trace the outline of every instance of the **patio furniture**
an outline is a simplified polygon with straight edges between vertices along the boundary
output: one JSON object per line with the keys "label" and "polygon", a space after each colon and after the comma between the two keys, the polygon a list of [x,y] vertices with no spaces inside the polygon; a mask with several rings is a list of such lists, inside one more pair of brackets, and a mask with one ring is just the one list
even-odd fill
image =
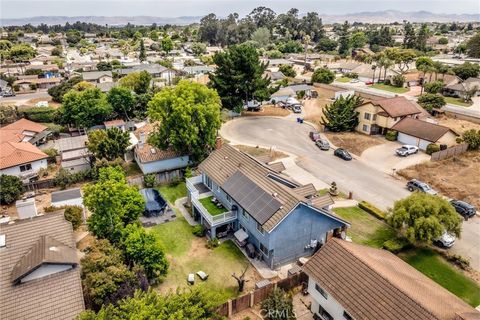
{"label": "patio furniture", "polygon": [[193,273],[189,273],[191,274],[188,274],[187,281],[190,285],[193,285],[195,281],[195,277]]}
{"label": "patio furniture", "polygon": [[216,204],[217,208],[223,208],[223,205],[219,202]]}
{"label": "patio furniture", "polygon": [[198,271],[197,274],[202,281],[204,281],[208,279],[208,274],[206,274],[206,273],[202,271]]}
{"label": "patio furniture", "polygon": [[237,243],[240,247],[244,247],[247,243],[246,239],[248,238],[248,234],[242,229],[238,229],[234,234],[235,239]]}
{"label": "patio furniture", "polygon": [[214,197],[212,197],[211,200],[212,203],[217,204],[218,202],[218,200]]}
{"label": "patio furniture", "polygon": [[255,257],[255,247],[250,243],[248,243],[245,248],[246,252],[248,257],[253,258]]}

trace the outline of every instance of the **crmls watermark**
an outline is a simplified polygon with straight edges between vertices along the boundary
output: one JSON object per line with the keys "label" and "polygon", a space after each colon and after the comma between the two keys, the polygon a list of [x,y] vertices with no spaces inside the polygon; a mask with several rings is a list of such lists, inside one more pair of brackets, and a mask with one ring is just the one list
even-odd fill
{"label": "crmls watermark", "polygon": [[296,314],[294,310],[282,309],[284,310],[272,309],[261,309],[260,312],[263,317],[266,317],[272,319],[294,319],[296,318]]}

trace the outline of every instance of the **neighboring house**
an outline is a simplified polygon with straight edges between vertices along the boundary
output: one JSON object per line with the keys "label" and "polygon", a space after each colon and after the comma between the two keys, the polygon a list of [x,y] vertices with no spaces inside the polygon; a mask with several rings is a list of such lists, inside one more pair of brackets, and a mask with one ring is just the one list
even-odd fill
{"label": "neighboring house", "polygon": [[0,225],[0,319],[56,320],[73,319],[84,310],[84,302],[80,274],[79,262],[71,223],[65,220],[63,213],[52,213],[23,220],[18,220],[13,223]]}
{"label": "neighboring house", "polygon": [[55,144],[56,148],[59,152],[61,157],[61,167],[73,173],[74,173],[90,169],[91,167],[91,152],[87,149],[88,135],[79,135],[81,136],[69,137],[55,140]]}
{"label": "neighboring house", "polygon": [[122,69],[118,70],[119,75],[123,76],[135,72],[147,71],[153,78],[160,78],[164,79],[169,82],[175,77],[177,73],[176,71],[155,63],[156,64],[143,64],[130,68]]}
{"label": "neighboring house", "polygon": [[9,141],[12,142],[28,142],[34,145],[39,145],[46,142],[48,137],[51,133],[46,126],[23,118],[19,120],[4,127],[0,128],[0,141],[3,142]]}
{"label": "neighboring house", "polygon": [[2,79],[0,79],[0,93],[6,92],[10,91],[10,87],[8,85],[7,81],[6,81]]}
{"label": "neighboring house", "polygon": [[196,66],[185,66],[181,69],[185,72],[190,75],[201,75],[210,73],[215,71],[215,68],[211,66],[202,65],[198,65]]}
{"label": "neighboring house", "polygon": [[385,250],[373,248],[333,238],[326,243],[302,268],[309,277],[308,291],[312,300],[311,310],[316,318],[328,320],[387,320],[417,320],[421,319],[438,320],[472,320],[480,318],[480,313],[472,307],[393,254]]}
{"label": "neighboring house", "polygon": [[48,89],[59,84],[61,82],[62,78],[58,77],[42,78],[35,77],[37,78],[23,79],[14,81],[14,87],[19,87],[19,91],[29,91],[34,89],[32,88],[39,89]]}
{"label": "neighboring house", "polygon": [[38,172],[41,168],[46,169],[48,164],[47,161],[48,155],[43,152],[33,145],[27,142],[10,142],[9,141],[0,143],[0,174],[16,176],[25,181],[27,181],[38,176]]}
{"label": "neighboring house", "polygon": [[444,88],[443,93],[446,95],[459,97],[463,99],[470,99],[471,97],[480,96],[480,78],[475,78],[471,77],[460,83],[447,86]]}
{"label": "neighboring house", "polygon": [[83,204],[83,199],[82,194],[80,188],[73,188],[75,189],[70,189],[52,192],[51,195],[51,206],[58,208],[64,206],[77,206],[82,208],[83,212],[83,221],[86,222],[86,212],[85,208]]}
{"label": "neighboring house", "polygon": [[103,92],[106,93],[110,91],[113,88],[117,86],[117,83],[115,82],[104,82],[100,83],[96,83],[95,86]]}
{"label": "neighboring house", "polygon": [[185,168],[189,165],[189,156],[177,152],[170,149],[162,150],[147,143],[141,140],[145,138],[140,137],[138,144],[134,147],[134,158],[141,170],[143,174],[157,173],[175,170]]}
{"label": "neighboring house", "polygon": [[397,140],[404,144],[413,145],[418,147],[422,150],[426,150],[427,146],[431,143],[438,143],[436,144],[451,146],[456,144],[456,139],[458,135],[450,128],[432,123],[411,118],[404,118],[404,119],[395,124],[391,129],[398,132]]}
{"label": "neighboring house", "polygon": [[282,88],[281,88],[276,92],[271,95],[271,99],[272,103],[282,102],[286,102],[287,99],[291,97],[296,97],[296,92],[290,87],[284,87]]}
{"label": "neighboring house", "polygon": [[104,122],[105,129],[109,129],[115,127],[121,130],[122,131],[126,131],[126,125],[125,121],[121,119],[116,119],[118,120],[113,120]]}
{"label": "neighboring house", "polygon": [[412,118],[419,117],[423,112],[420,106],[402,96],[397,97],[374,100],[364,103],[357,108],[359,123],[355,130],[362,133],[369,134],[384,134],[400,120],[407,117]]}
{"label": "neighboring house", "polygon": [[111,71],[92,71],[90,72],[85,72],[81,73],[83,80],[94,84],[99,84],[107,82],[113,82],[113,78],[112,73]]}
{"label": "neighboring house", "polygon": [[265,77],[269,77],[272,81],[277,81],[285,79],[286,77],[283,73],[279,71],[275,72],[266,71],[264,74]]}
{"label": "neighboring house", "polygon": [[[310,256],[323,243],[333,236],[340,236],[349,224],[328,210],[333,202],[329,196],[317,197],[317,192],[312,184],[300,185],[281,173],[283,166],[270,166],[240,151],[229,145],[225,144],[213,152],[199,166],[200,176],[187,179],[188,196],[191,201],[194,219],[204,225],[210,238],[216,238],[234,231],[237,242],[248,249],[254,248],[254,256],[262,260],[272,269],[296,260],[301,257]],[[218,200],[224,208],[222,213],[209,210],[204,203],[208,204],[212,197]]]}

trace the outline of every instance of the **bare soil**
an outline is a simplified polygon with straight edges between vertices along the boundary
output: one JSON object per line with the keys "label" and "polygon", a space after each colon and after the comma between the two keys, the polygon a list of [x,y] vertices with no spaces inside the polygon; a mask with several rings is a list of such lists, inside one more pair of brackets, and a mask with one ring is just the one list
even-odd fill
{"label": "bare soil", "polygon": [[369,136],[354,132],[344,132],[338,133],[326,132],[325,135],[334,146],[346,149],[349,152],[359,156],[367,149],[374,146],[381,144],[385,142],[382,138]]}
{"label": "bare soil", "polygon": [[305,113],[305,120],[313,123],[318,126],[320,125],[320,122],[323,115],[323,111],[324,107],[331,103],[335,95],[335,91],[321,88],[315,88],[318,94],[318,98],[305,100],[304,101],[303,105]]}
{"label": "bare soil", "polygon": [[480,130],[480,124],[475,123],[468,121],[454,118],[454,117],[447,116],[444,116],[437,118],[438,124],[445,126],[450,128],[459,134],[461,134],[466,131],[471,129]]}
{"label": "bare soil", "polygon": [[263,106],[261,110],[259,111],[244,111],[242,112],[242,116],[274,116],[283,117],[287,116],[291,113],[289,110],[281,108],[282,107],[276,107],[272,105],[267,105],[269,106]]}
{"label": "bare soil", "polygon": [[279,159],[288,157],[288,155],[282,152],[274,150],[275,151],[271,151],[268,149],[259,147],[255,147],[243,145],[235,145],[235,148],[239,149],[239,150],[248,154],[254,157],[257,157],[270,156],[272,161]]}
{"label": "bare soil", "polygon": [[411,179],[415,178],[427,182],[435,189],[452,198],[459,199],[480,207],[480,151],[471,151],[458,156],[434,162],[426,162],[409,167],[398,172],[402,176],[407,179]]}

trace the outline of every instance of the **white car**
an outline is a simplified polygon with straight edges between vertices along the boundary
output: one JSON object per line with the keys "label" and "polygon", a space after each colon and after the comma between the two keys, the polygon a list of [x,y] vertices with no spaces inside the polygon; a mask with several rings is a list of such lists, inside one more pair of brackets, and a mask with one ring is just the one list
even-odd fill
{"label": "white car", "polygon": [[357,79],[353,79],[349,81],[351,82],[349,83],[358,83],[361,81]]}
{"label": "white car", "polygon": [[403,146],[397,149],[396,150],[396,154],[400,156],[406,156],[417,153],[418,152],[418,148],[417,146],[409,145],[403,145]]}
{"label": "white car", "polygon": [[434,240],[433,242],[438,245],[445,248],[451,248],[454,244],[456,239],[455,235],[451,234],[447,232],[444,232],[441,236]]}

